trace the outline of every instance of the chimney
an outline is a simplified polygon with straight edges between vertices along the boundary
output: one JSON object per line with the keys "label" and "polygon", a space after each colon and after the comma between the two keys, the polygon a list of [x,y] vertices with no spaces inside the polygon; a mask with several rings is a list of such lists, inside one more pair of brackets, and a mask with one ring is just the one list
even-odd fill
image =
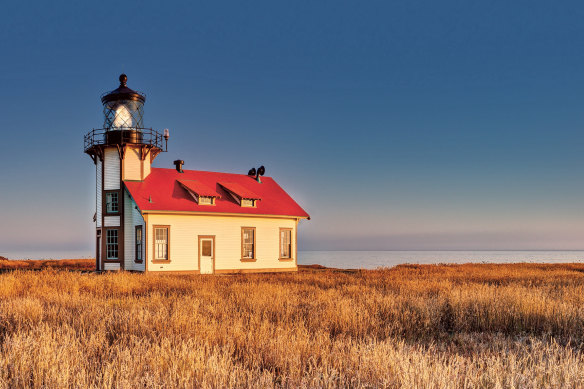
{"label": "chimney", "polygon": [[183,171],[182,166],[184,165],[184,161],[182,160],[176,160],[173,162],[176,168],[176,169],[179,173],[183,173]]}

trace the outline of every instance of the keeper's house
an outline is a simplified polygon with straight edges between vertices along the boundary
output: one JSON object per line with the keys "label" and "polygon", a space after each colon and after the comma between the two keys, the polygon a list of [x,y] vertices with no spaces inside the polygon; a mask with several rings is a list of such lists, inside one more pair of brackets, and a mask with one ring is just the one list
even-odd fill
{"label": "keeper's house", "polygon": [[175,161],[175,169],[152,168],[151,164],[158,154],[167,150],[168,130],[161,134],[155,130],[143,128],[142,120],[145,95],[126,87],[127,76],[120,75],[120,87],[102,96],[105,117],[104,128],[90,131],[85,137],[84,151],[92,157],[96,167],[96,269],[196,273],[208,274],[223,273],[297,271],[297,229],[299,221],[310,217],[272,178],[264,177],[265,168],[252,169],[246,174],[237,174],[183,170],[183,161]]}

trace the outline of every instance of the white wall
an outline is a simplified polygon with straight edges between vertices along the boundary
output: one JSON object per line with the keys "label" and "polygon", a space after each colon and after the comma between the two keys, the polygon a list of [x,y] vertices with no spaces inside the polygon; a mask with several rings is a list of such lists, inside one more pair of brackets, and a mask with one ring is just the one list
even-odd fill
{"label": "white wall", "polygon": [[152,157],[152,153],[149,153],[145,160],[143,162],[143,179],[147,178],[151,172],[151,165],[153,160]]}
{"label": "white wall", "polygon": [[104,190],[120,190],[120,160],[117,148],[111,148],[109,147],[104,150]]}
{"label": "white wall", "polygon": [[122,176],[123,180],[138,181],[142,181],[150,174],[151,168],[151,153],[149,153],[143,161],[140,158],[140,148],[132,145],[127,145],[124,157]]}
{"label": "white wall", "polygon": [[119,227],[120,225],[120,216],[105,216],[104,219],[104,227]]}
{"label": "white wall", "polygon": [[127,146],[126,151],[124,155],[123,172],[123,180],[142,180],[142,176],[141,172],[142,168],[142,162],[140,159],[140,152],[139,148],[131,146]]}
{"label": "white wall", "polygon": [[[136,208],[136,204],[124,189],[123,195],[124,203],[124,229],[125,233],[124,240],[124,265],[125,270],[131,270],[144,271],[145,265],[145,260],[141,263],[135,263],[135,227],[139,225],[142,226],[143,233],[145,235],[145,223],[140,213]],[[145,240],[143,235],[142,258],[144,258],[145,244]]]}
{"label": "white wall", "polygon": [[[296,219],[237,216],[178,215],[166,215],[148,214],[148,271],[183,271],[198,270],[198,235],[215,235],[215,270],[292,269],[296,269]],[[170,262],[162,264],[152,263],[153,247],[153,229],[155,225],[170,225]],[[256,262],[241,262],[241,230],[243,226],[256,228]],[[292,228],[292,234],[293,260],[279,261],[279,228]]]}
{"label": "white wall", "polygon": [[97,157],[96,172],[96,227],[99,228],[101,227],[102,220],[102,161]]}
{"label": "white wall", "polygon": [[120,264],[118,263],[104,263],[104,270],[109,271],[113,271],[120,270]]}

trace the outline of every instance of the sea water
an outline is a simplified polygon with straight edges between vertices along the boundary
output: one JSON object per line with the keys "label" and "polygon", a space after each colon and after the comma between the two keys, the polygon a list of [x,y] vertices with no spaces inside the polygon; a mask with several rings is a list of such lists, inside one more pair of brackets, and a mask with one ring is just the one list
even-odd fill
{"label": "sea water", "polygon": [[298,251],[298,264],[304,265],[317,264],[329,267],[346,268],[356,268],[373,269],[381,267],[390,267],[400,264],[410,263],[415,264],[462,263],[508,263],[521,262],[546,263],[584,262],[584,251]]}

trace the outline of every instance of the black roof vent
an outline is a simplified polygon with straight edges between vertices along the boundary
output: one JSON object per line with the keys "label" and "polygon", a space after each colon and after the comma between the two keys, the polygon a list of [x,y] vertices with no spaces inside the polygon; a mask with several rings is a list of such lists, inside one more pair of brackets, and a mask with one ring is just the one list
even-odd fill
{"label": "black roof vent", "polygon": [[263,165],[258,168],[259,169],[253,168],[248,171],[248,176],[254,177],[255,176],[256,181],[260,183],[261,183],[261,179],[260,176],[263,176],[265,173],[265,168]]}

